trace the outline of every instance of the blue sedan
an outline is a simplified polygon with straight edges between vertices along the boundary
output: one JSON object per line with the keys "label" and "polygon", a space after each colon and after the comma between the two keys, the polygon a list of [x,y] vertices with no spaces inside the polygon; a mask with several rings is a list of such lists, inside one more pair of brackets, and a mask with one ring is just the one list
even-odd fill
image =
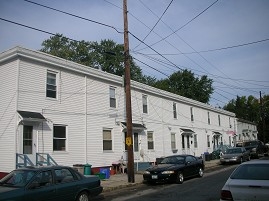
{"label": "blue sedan", "polygon": [[100,185],[100,181],[99,177],[93,175],[89,175],[89,177],[85,177],[71,167],[61,166],[52,166],[48,167],[31,167],[16,169],[0,180],[0,201],[59,201],[88,201],[90,197],[96,196],[100,194],[103,189]]}

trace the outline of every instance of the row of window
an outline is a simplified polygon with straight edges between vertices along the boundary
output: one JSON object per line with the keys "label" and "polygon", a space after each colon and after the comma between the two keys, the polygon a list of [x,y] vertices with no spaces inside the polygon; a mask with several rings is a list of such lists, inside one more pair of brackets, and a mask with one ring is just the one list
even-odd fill
{"label": "row of window", "polygon": [[[53,98],[57,98],[57,74],[56,72],[48,71],[47,74],[47,82],[46,97]],[[109,91],[109,98],[110,108],[116,108],[116,88],[112,86],[110,86]],[[148,96],[143,94],[142,97],[142,110],[144,114],[147,114],[148,112]],[[173,102],[173,115],[174,119],[177,119],[178,118],[177,109],[177,103]],[[193,123],[194,120],[194,111],[193,107],[190,107],[190,118]],[[210,116],[210,112],[207,112],[207,117],[209,126],[211,123]],[[221,119],[219,114],[218,117],[218,125],[221,126]],[[231,125],[230,118],[229,119],[229,125]]]}
{"label": "row of window", "polygon": [[[67,129],[65,125],[53,125],[53,151],[66,151],[67,133]],[[23,154],[32,154],[33,138],[33,126],[24,125],[23,130]],[[187,135],[181,135],[181,145],[182,149],[190,148],[191,144],[193,144],[193,147],[196,148],[198,147],[197,134],[191,135],[193,136]],[[113,147],[112,134],[112,129],[103,129],[103,151],[112,151]],[[148,150],[154,150],[154,140],[153,131],[147,131],[147,146]],[[134,133],[133,138],[133,148],[134,152],[139,152],[139,140],[138,133]],[[171,150],[177,150],[176,143],[176,133],[171,133]],[[222,138],[218,137],[214,137],[212,142],[214,147],[218,145],[222,142]],[[207,135],[207,146],[210,147],[210,135]],[[231,138],[229,138],[229,143],[231,146]],[[125,150],[127,150],[127,146],[125,141]],[[125,139],[127,137],[125,132]]]}

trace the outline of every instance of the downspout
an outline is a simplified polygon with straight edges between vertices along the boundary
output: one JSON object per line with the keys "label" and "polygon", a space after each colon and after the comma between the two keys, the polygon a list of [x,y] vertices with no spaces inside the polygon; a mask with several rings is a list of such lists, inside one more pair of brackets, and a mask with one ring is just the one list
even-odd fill
{"label": "downspout", "polygon": [[87,151],[88,153],[87,144],[87,77],[85,74],[85,164],[87,164]]}
{"label": "downspout", "polygon": [[[20,145],[19,144],[19,132],[18,117],[17,113],[18,107],[18,101],[19,85],[19,72],[20,72],[19,68],[20,64],[20,60],[18,58],[17,65],[17,73],[15,94],[16,94],[15,97],[15,128],[14,126],[15,130],[15,136],[14,140],[15,148],[15,153],[18,153],[18,149]],[[16,157],[15,160],[16,162]]]}

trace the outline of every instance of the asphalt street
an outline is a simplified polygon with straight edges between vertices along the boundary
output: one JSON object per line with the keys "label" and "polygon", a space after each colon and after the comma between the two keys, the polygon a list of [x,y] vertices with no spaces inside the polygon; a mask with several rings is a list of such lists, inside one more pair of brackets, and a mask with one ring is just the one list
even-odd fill
{"label": "asphalt street", "polygon": [[232,165],[230,166],[226,166],[221,169],[216,169],[216,171],[205,173],[204,178],[194,178],[186,180],[183,184],[154,184],[156,185],[142,184],[140,185],[105,193],[98,197],[93,200],[97,201],[99,200],[106,201],[137,201],[139,198],[139,201],[162,201],[166,200],[173,201],[210,201],[214,201],[219,200],[220,196],[220,191],[222,187],[233,170],[235,169],[236,165]]}

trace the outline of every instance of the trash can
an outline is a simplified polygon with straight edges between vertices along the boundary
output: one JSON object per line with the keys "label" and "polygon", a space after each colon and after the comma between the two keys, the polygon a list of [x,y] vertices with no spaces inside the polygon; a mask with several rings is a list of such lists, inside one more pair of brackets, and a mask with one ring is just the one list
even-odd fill
{"label": "trash can", "polygon": [[109,179],[110,177],[110,169],[108,168],[100,168],[100,173],[106,174],[105,175],[105,179]]}
{"label": "trash can", "polygon": [[82,174],[84,174],[84,165],[82,164],[74,164],[73,167],[75,169]]}
{"label": "trash can", "polygon": [[209,152],[204,152],[205,160],[206,161],[210,161],[210,156]]}
{"label": "trash can", "polygon": [[89,164],[85,164],[84,167],[84,175],[91,175],[91,166],[93,166]]}

